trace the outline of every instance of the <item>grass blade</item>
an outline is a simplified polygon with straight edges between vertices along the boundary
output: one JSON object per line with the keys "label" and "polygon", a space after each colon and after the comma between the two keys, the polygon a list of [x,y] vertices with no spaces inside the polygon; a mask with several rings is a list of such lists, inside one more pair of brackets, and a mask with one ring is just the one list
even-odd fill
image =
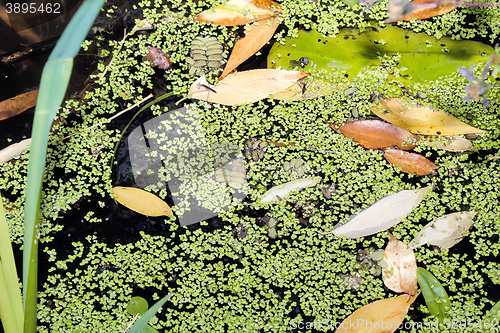
{"label": "grass blade", "polygon": [[142,315],[140,319],[135,322],[128,332],[129,333],[138,333],[147,325],[150,320],[158,311],[163,305],[166,301],[172,297],[173,296],[169,294],[157,302]]}
{"label": "grass blade", "polygon": [[0,299],[0,316],[4,329],[6,333],[21,333],[23,328],[23,312],[17,272],[12,248],[10,238],[10,234],[0,196],[0,295],[3,295]]}
{"label": "grass blade", "polygon": [[81,6],[67,27],[50,56],[48,61],[43,70],[35,114],[32,136],[32,143],[29,160],[24,222],[23,281],[23,298],[25,318],[24,332],[36,332],[37,279],[39,223],[41,192],[48,137],[52,121],[64,97],[72,70],[73,59],[77,54],[84,39],[105,0],[87,0]]}

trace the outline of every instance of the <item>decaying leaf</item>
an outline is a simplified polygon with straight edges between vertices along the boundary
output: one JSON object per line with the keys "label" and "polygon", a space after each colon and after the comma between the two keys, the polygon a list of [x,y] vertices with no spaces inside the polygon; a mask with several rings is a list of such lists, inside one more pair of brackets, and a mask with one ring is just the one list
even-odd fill
{"label": "decaying leaf", "polygon": [[260,203],[273,203],[279,200],[278,198],[283,199],[291,192],[301,189],[314,186],[321,180],[321,177],[317,176],[319,177],[303,178],[294,180],[274,187],[267,191],[261,198]]}
{"label": "decaying leaf", "polygon": [[221,80],[242,63],[253,55],[271,39],[275,32],[281,21],[281,18],[277,15],[253,23],[248,30],[245,31],[245,37],[237,41],[228,60],[223,72],[218,79]]}
{"label": "decaying leaf", "polygon": [[356,238],[371,235],[388,229],[398,223],[410,213],[418,205],[429,190],[430,186],[417,190],[404,190],[383,198],[356,216],[349,222],[329,232],[321,234],[328,234],[332,233],[337,236],[344,236],[348,238]]}
{"label": "decaying leaf", "polygon": [[463,239],[463,233],[471,227],[473,219],[477,213],[474,209],[473,211],[467,211],[448,214],[440,217],[425,226],[409,244],[410,248],[414,249],[427,243],[443,248],[448,249],[455,245]]}
{"label": "decaying leaf", "polygon": [[4,163],[11,160],[12,159],[17,156],[21,155],[22,152],[30,146],[31,142],[31,138],[29,138],[17,143],[15,143],[1,150],[0,151],[0,163]]}
{"label": "decaying leaf", "polygon": [[383,101],[383,102],[372,108],[372,112],[381,118],[397,126],[404,128],[413,133],[425,135],[441,135],[445,136],[472,133],[486,133],[486,131],[475,128],[440,110],[436,110],[414,101],[409,101],[399,98],[391,98]]}
{"label": "decaying leaf", "polygon": [[188,97],[226,105],[237,105],[253,103],[268,97],[270,95],[284,90],[292,85],[298,80],[308,75],[307,73],[296,71],[287,71],[271,69],[259,69],[254,70],[232,73],[215,85],[210,85],[203,76],[196,81],[191,86]]}
{"label": "decaying leaf", "polygon": [[342,86],[337,86],[331,83],[324,81],[322,78],[311,75],[297,82],[290,87],[283,91],[276,94],[271,95],[270,97],[275,99],[282,100],[300,100],[311,99],[332,94],[336,91],[342,89]]}
{"label": "decaying leaf", "polygon": [[268,0],[231,0],[223,4],[214,8],[204,11],[196,16],[194,20],[198,21],[211,22],[215,24],[229,26],[242,25],[274,16],[274,10],[282,10],[278,3]]}
{"label": "decaying leaf", "polygon": [[414,0],[412,1],[415,5],[432,4],[436,3],[436,7],[432,8],[416,8],[412,13],[391,21],[389,22],[406,21],[410,21],[414,19],[418,19],[420,20],[425,19],[436,16],[442,15],[451,11],[457,8],[457,2],[452,0],[453,1],[443,0]]}
{"label": "decaying leaf", "polygon": [[400,167],[402,172],[410,173],[414,173],[420,176],[432,174],[436,174],[436,170],[438,169],[438,166],[420,154],[410,153],[401,150],[395,149],[385,149],[384,152],[384,156],[388,162],[398,167]]}
{"label": "decaying leaf", "polygon": [[416,138],[409,132],[401,128],[386,122],[378,120],[361,120],[359,121],[349,122],[339,125],[329,124],[334,129],[339,129],[344,136],[352,138],[361,145],[366,148],[375,149],[379,149],[393,146],[397,146],[402,149],[414,149]]}
{"label": "decaying leaf", "polygon": [[384,252],[384,260],[387,265],[387,267],[381,270],[384,278],[384,284],[391,290],[398,293],[403,292],[414,296],[417,284],[417,266],[415,256],[413,250],[390,234],[390,240]]}
{"label": "decaying leaf", "polygon": [[116,196],[116,201],[128,208],[134,211],[147,216],[173,216],[173,213],[169,205],[155,195],[151,193],[138,188],[124,187],[113,187],[113,191]]}
{"label": "decaying leaf", "polygon": [[37,101],[38,94],[38,90],[34,90],[14,97],[1,102],[0,103],[0,120],[3,120],[12,117],[21,113],[35,106]]}
{"label": "decaying leaf", "polygon": [[360,333],[391,333],[396,331],[405,318],[405,315],[411,305],[419,295],[420,291],[417,291],[414,296],[401,295],[393,299],[382,299],[368,304],[357,310],[345,319],[339,326],[336,333],[343,333],[347,332]]}
{"label": "decaying leaf", "polygon": [[472,143],[468,140],[459,136],[453,136],[449,137],[440,137],[436,139],[430,138],[426,138],[420,141],[425,142],[428,146],[448,151],[458,152],[467,151],[471,150],[473,147]]}

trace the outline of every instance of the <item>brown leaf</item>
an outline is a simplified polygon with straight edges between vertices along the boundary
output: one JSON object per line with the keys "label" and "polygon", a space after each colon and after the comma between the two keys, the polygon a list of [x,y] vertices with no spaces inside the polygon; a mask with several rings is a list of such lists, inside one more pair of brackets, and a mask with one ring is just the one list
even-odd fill
{"label": "brown leaf", "polygon": [[274,10],[282,11],[278,3],[268,0],[231,0],[223,4],[214,8],[204,11],[196,16],[193,20],[198,21],[211,22],[215,24],[229,26],[242,25],[264,19],[274,15]]}
{"label": "brown leaf", "polygon": [[267,19],[261,20],[254,23],[250,26],[250,30],[245,31],[245,37],[237,41],[234,47],[222,74],[219,78],[220,81],[234,69],[254,54],[270,40],[274,34],[281,21],[281,17],[277,15]]}
{"label": "brown leaf", "polygon": [[391,98],[385,100],[371,109],[373,113],[392,124],[408,130],[413,133],[428,135],[452,135],[472,133],[487,133],[486,131],[475,128],[440,110],[431,108],[415,101],[409,101],[399,98]]}
{"label": "brown leaf", "polygon": [[339,129],[345,137],[352,138],[361,145],[366,148],[375,149],[379,149],[393,146],[397,146],[401,149],[414,149],[416,138],[409,132],[397,126],[378,120],[359,120],[361,121],[347,122],[339,126],[340,125],[329,124],[334,129]]}
{"label": "brown leaf", "polygon": [[405,152],[401,150],[395,149],[385,149],[384,152],[384,156],[388,162],[396,166],[401,167],[403,172],[410,173],[415,173],[421,176],[431,174],[436,174],[435,170],[439,167],[433,163],[429,160],[423,156],[418,154]]}
{"label": "brown leaf", "polygon": [[393,299],[384,299],[373,302],[364,306],[353,313],[342,322],[336,332],[337,333],[344,333],[348,332],[357,333],[391,333],[397,330],[399,325],[402,323],[409,308],[418,296],[421,291],[417,291],[414,296],[401,295]]}
{"label": "brown leaf", "polygon": [[38,94],[38,90],[34,90],[17,96],[4,101],[0,102],[0,120],[3,120],[12,117],[21,113],[35,106],[37,101]]}
{"label": "brown leaf", "polygon": [[417,284],[417,268],[415,256],[413,250],[409,248],[406,244],[396,239],[389,233],[390,237],[390,240],[384,252],[384,260],[387,265],[382,271],[384,279],[384,284],[391,290],[398,293],[404,292],[411,295],[415,295],[415,288]]}
{"label": "brown leaf", "polygon": [[[437,6],[438,7],[432,8],[418,8],[414,10],[411,14],[404,16],[398,19],[390,22],[405,21],[409,21],[413,19],[426,19],[432,17],[441,15],[450,12],[456,8],[457,8],[456,1],[451,1],[446,0],[442,1],[437,1]],[[414,5],[423,4],[429,4],[436,3],[436,0],[413,0]]]}
{"label": "brown leaf", "polygon": [[192,84],[189,93],[190,98],[193,98],[226,105],[239,105],[251,103],[267,98],[271,94],[276,93],[284,90],[292,85],[298,80],[308,75],[306,72],[278,70],[274,69],[259,69],[232,73],[215,85],[211,85],[202,77]]}

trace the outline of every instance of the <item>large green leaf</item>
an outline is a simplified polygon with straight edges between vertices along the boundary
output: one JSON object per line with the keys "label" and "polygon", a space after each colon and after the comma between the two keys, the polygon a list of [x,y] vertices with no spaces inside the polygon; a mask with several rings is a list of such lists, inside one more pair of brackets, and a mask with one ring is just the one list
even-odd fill
{"label": "large green leaf", "polygon": [[[370,29],[361,34],[358,29],[346,29],[342,31],[334,38],[326,38],[316,31],[299,31],[298,38],[287,38],[284,46],[276,42],[270,52],[268,59],[268,68],[293,69],[296,65],[303,71],[308,72],[315,66],[319,69],[342,70],[351,78],[357,75],[361,68],[370,65],[380,65],[379,55],[390,54],[401,53],[400,65],[408,69],[401,74],[411,76],[413,82],[421,82],[425,80],[434,80],[443,75],[447,75],[457,70],[459,66],[469,67],[471,64],[487,60],[487,56],[493,52],[493,48],[480,42],[468,41],[453,41],[449,38],[442,38],[438,40],[424,33],[415,33],[393,26],[388,26],[383,29]],[[301,63],[303,64],[308,61],[308,64],[302,67]]]}

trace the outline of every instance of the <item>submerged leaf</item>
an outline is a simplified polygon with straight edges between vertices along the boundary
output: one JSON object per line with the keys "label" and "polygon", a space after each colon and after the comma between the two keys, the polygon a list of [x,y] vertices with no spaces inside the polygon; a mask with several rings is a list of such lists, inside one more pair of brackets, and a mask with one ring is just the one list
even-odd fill
{"label": "submerged leaf", "polygon": [[419,295],[420,291],[417,291],[414,296],[402,295],[392,299],[382,299],[368,304],[357,310],[345,319],[339,326],[336,333],[344,333],[348,332],[357,333],[391,333],[396,331],[405,318],[405,315],[411,305]]}
{"label": "submerged leaf", "polygon": [[34,90],[14,97],[0,102],[0,120],[3,120],[12,117],[21,113],[35,106],[37,102],[38,90]]}
{"label": "submerged leaf", "polygon": [[417,266],[415,256],[412,249],[402,242],[396,239],[390,234],[390,240],[384,252],[384,260],[387,265],[382,271],[384,279],[384,284],[391,290],[398,293],[404,292],[411,295],[415,295],[415,288],[417,285]]}
{"label": "submerged leaf", "polygon": [[298,81],[290,87],[283,91],[276,94],[271,95],[270,97],[275,99],[282,100],[302,100],[315,98],[325,96],[333,93],[343,88],[327,82],[316,76],[312,75],[307,77],[302,80]]}
{"label": "submerged leaf", "polygon": [[468,211],[453,213],[445,215],[426,225],[410,243],[409,246],[413,249],[428,243],[442,248],[449,249],[463,239],[463,233],[472,226],[472,221],[476,214],[475,210],[471,211]]}
{"label": "submerged leaf", "polygon": [[384,152],[384,156],[388,162],[396,166],[400,167],[402,172],[410,173],[414,173],[420,176],[432,174],[436,174],[436,171],[439,167],[423,156],[415,153],[410,153],[396,149],[385,149]]}
{"label": "submerged leaf", "polygon": [[332,233],[337,236],[344,236],[348,238],[356,238],[371,235],[388,229],[398,223],[410,213],[418,205],[429,190],[430,186],[417,190],[404,190],[383,198],[356,216],[350,221],[338,228],[324,234]]}
{"label": "submerged leaf", "polygon": [[494,52],[493,48],[485,44],[472,41],[454,41],[450,38],[444,37],[438,40],[424,33],[414,33],[395,26],[388,26],[384,28],[370,29],[360,34],[356,29],[344,29],[334,38],[328,38],[315,31],[298,31],[298,38],[286,38],[285,46],[279,43],[274,44],[268,56],[268,68],[294,69],[301,58],[308,58],[308,64],[300,69],[306,72],[311,72],[313,68],[331,71],[343,71],[351,78],[355,77],[363,67],[371,65],[381,65],[380,57],[386,54],[391,55],[398,52],[401,56],[399,65],[408,69],[401,75],[411,75],[411,82],[422,82],[426,80],[436,80],[439,76],[453,74],[460,66],[469,67],[472,63],[485,62],[483,54],[490,54]]}
{"label": "submerged leaf", "polygon": [[260,200],[260,203],[273,203],[279,200],[278,198],[283,199],[291,192],[301,189],[314,186],[321,180],[321,177],[313,177],[311,178],[307,178],[297,179],[274,187],[269,190],[264,194]]}
{"label": "submerged leaf", "polygon": [[228,60],[223,72],[218,79],[221,80],[242,63],[249,58],[259,50],[271,39],[275,32],[281,21],[281,19],[278,15],[253,23],[250,27],[250,29],[245,31],[245,37],[237,41]]}
{"label": "submerged leaf", "polygon": [[420,142],[425,142],[428,146],[443,150],[457,152],[468,151],[472,149],[473,147],[472,143],[468,140],[459,136],[454,136],[450,137],[446,137],[434,139],[430,138],[421,139]]}
{"label": "submerged leaf", "polygon": [[173,216],[173,213],[169,205],[155,195],[151,193],[138,188],[124,187],[113,187],[113,191],[116,196],[116,200],[121,204],[134,211],[147,216]]}
{"label": "submerged leaf", "polygon": [[379,149],[393,146],[397,146],[402,149],[414,149],[416,138],[409,132],[397,126],[378,120],[361,120],[359,121],[349,122],[339,125],[329,124],[334,129],[339,129],[345,137],[352,138],[361,145],[366,148],[375,149]]}
{"label": "submerged leaf", "polygon": [[307,73],[296,71],[286,71],[271,69],[259,69],[255,70],[232,73],[215,85],[211,85],[202,77],[192,84],[188,97],[226,105],[237,105],[253,103],[268,97],[272,94],[282,91],[294,84],[298,80],[308,75]]}
{"label": "submerged leaf", "polygon": [[387,121],[397,126],[404,128],[413,133],[425,135],[453,135],[473,133],[487,133],[486,131],[475,128],[438,109],[434,109],[428,106],[423,105],[415,101],[409,101],[399,98],[391,98],[385,100],[381,103],[371,109],[374,114]]}
{"label": "submerged leaf", "polygon": [[268,0],[231,0],[223,4],[212,9],[204,11],[196,16],[194,20],[198,21],[211,22],[215,24],[229,26],[242,25],[264,19],[273,16],[275,9],[281,9],[278,3]]}

